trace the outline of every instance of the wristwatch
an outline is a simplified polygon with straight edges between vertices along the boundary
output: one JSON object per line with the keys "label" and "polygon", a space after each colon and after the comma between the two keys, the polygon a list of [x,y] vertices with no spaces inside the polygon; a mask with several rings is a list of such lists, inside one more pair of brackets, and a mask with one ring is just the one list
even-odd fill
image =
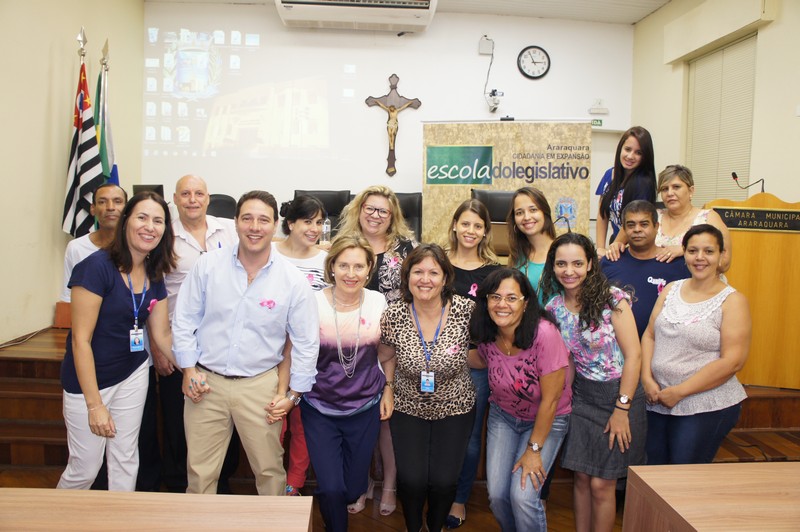
{"label": "wristwatch", "polygon": [[628,405],[630,403],[630,399],[628,395],[622,394],[620,394],[618,398],[619,402],[624,405]]}
{"label": "wristwatch", "polygon": [[296,406],[299,406],[302,396],[295,395],[292,391],[288,391],[285,396],[288,399]]}
{"label": "wristwatch", "polygon": [[534,453],[538,453],[542,450],[542,446],[541,446],[536,442],[529,442],[529,447]]}

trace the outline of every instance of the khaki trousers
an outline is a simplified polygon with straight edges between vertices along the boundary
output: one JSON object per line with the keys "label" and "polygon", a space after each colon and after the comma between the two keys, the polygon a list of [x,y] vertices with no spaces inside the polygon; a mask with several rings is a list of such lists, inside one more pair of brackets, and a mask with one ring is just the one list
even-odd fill
{"label": "khaki trousers", "polygon": [[265,408],[277,393],[278,378],[277,369],[275,368],[255,377],[243,379],[228,379],[204,370],[211,390],[197,405],[186,398],[184,405],[184,421],[187,445],[187,470],[188,484],[187,493],[216,493],[219,476],[234,425],[238,432],[255,477],[258,495],[284,495],[286,478],[283,462],[283,449],[280,442],[281,423],[267,425]]}

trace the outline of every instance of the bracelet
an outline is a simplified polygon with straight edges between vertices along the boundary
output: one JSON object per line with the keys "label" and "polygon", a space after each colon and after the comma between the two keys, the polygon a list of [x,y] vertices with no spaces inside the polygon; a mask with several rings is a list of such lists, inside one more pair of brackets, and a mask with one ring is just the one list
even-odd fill
{"label": "bracelet", "polygon": [[94,410],[98,409],[105,406],[103,403],[99,404],[99,405],[86,409],[90,412]]}
{"label": "bracelet", "polygon": [[387,380],[385,384],[385,387],[389,387],[393,392],[395,389],[395,381],[393,380]]}
{"label": "bracelet", "polygon": [[630,407],[626,408],[624,408],[616,404],[613,406],[617,409],[627,412],[630,410]]}

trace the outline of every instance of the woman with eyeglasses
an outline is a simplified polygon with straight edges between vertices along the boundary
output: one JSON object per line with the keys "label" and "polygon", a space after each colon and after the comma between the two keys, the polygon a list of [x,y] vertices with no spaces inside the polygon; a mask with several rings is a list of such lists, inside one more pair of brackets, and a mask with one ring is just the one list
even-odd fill
{"label": "woman with eyeglasses", "polygon": [[487,433],[487,484],[491,509],[503,531],[547,531],[547,520],[540,493],[566,434],[571,410],[572,390],[568,384],[569,354],[551,315],[540,306],[536,294],[526,276],[517,269],[502,268],[491,273],[478,290],[475,310],[470,323],[471,338],[478,346],[477,353],[470,352],[470,363],[474,366],[487,366],[491,391]]}
{"label": "woman with eyeglasses", "polygon": [[[360,192],[345,208],[340,217],[338,234],[358,235],[365,238],[375,254],[375,269],[366,287],[384,294],[388,305],[401,299],[401,269],[406,256],[418,245],[413,238],[413,233],[406,223],[396,195],[390,188],[380,185],[373,185]],[[381,515],[390,515],[396,508],[396,470],[391,434],[387,423],[382,423],[378,449],[381,459],[383,471],[383,481],[380,508]],[[367,498],[372,499],[374,486],[370,478],[367,492],[348,508],[351,513],[358,513],[364,509]]]}
{"label": "woman with eyeglasses", "polygon": [[[475,300],[479,289],[484,283],[487,276],[500,267],[492,246],[491,222],[489,213],[484,204],[477,200],[469,199],[460,204],[453,214],[448,237],[449,243],[447,251],[454,270],[454,288],[456,294]],[[466,454],[459,478],[456,496],[446,520],[446,527],[452,529],[460,527],[466,521],[466,505],[476,476],[481,454],[484,420],[489,394],[488,377],[486,367],[469,370],[476,393],[476,415]]]}
{"label": "woman with eyeglasses", "polygon": [[618,479],[626,476],[628,466],[644,463],[646,428],[644,392],[639,384],[641,349],[629,294],[611,285],[600,270],[596,248],[588,237],[575,233],[565,233],[554,240],[549,250],[541,284],[547,305],[559,324],[562,337],[572,355],[576,372],[573,384],[573,400],[568,433],[562,455],[562,467],[574,471],[573,496],[576,529],[580,532],[613,530],[616,512],[615,488]]}

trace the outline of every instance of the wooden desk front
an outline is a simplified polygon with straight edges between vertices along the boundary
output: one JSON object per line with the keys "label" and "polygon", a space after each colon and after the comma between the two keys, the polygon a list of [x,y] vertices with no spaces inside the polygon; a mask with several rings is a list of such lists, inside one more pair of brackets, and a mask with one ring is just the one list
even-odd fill
{"label": "wooden desk front", "polygon": [[696,531],[800,531],[800,462],[771,462],[766,463],[709,464],[699,465],[637,466],[629,468],[623,526],[623,532]]}
{"label": "wooden desk front", "polygon": [[283,532],[311,532],[312,497],[269,497],[253,496],[91,491],[85,490],[2,488],[0,492],[0,530],[27,531],[76,530],[86,531],[99,530],[210,530],[271,530]]}

